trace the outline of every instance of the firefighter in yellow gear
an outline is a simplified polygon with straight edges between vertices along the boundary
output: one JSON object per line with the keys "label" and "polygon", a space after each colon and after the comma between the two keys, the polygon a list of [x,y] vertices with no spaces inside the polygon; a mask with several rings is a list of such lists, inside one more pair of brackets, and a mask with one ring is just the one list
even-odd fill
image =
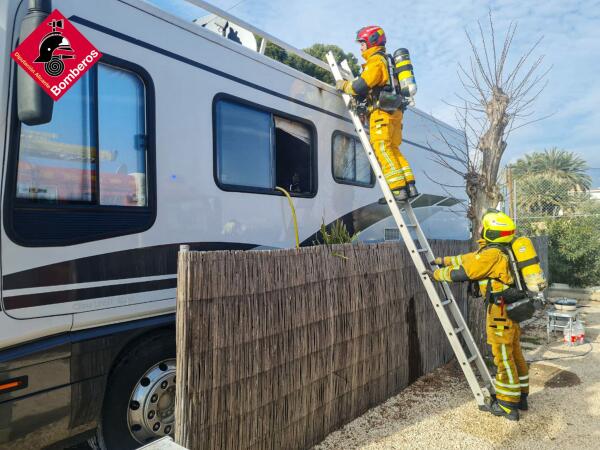
{"label": "firefighter in yellow gear", "polygon": [[516,228],[512,219],[504,213],[494,210],[489,210],[483,217],[480,232],[479,249],[475,252],[460,255],[438,258],[433,262],[441,267],[429,275],[437,281],[455,282],[466,281],[478,281],[482,296],[489,301],[486,319],[487,342],[491,347],[497,369],[495,381],[496,399],[492,402],[491,410],[493,414],[513,420],[519,420],[519,409],[526,410],[529,390],[529,370],[521,350],[520,339],[521,331],[518,323],[513,322],[507,315],[502,294],[514,284],[508,256],[499,246],[509,245],[514,238]]}
{"label": "firefighter in yellow gear", "polygon": [[415,185],[415,178],[409,163],[399,150],[402,139],[402,127],[403,113],[401,109],[386,111],[378,107],[378,100],[381,90],[391,83],[385,46],[386,40],[385,34],[379,26],[370,26],[359,29],[356,40],[361,43],[361,52],[365,61],[361,75],[352,81],[341,80],[336,83],[336,87],[341,91],[356,97],[367,98],[369,106],[370,134],[370,142],[374,150],[386,180],[397,201],[404,201],[408,198],[417,196],[418,192]]}

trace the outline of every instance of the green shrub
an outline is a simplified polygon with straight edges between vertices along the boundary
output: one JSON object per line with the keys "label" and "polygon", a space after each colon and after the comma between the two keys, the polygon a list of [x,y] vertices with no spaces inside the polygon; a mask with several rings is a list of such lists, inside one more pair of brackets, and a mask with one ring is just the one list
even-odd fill
{"label": "green shrub", "polygon": [[578,217],[562,218],[557,218],[548,222],[550,278],[552,282],[567,283],[573,286],[579,287],[600,285],[600,216],[592,215],[583,215]]}
{"label": "green shrub", "polygon": [[314,243],[316,245],[321,245],[323,244],[328,245],[350,243],[355,241],[358,239],[359,233],[355,233],[354,235],[350,235],[344,223],[338,219],[328,229],[323,220],[320,231],[323,242],[321,242],[317,239]]}

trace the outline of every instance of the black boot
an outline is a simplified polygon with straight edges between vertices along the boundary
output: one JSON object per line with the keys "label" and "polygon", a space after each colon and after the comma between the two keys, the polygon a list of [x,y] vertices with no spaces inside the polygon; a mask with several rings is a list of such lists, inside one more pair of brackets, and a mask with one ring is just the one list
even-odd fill
{"label": "black boot", "polygon": [[[406,187],[405,189],[404,187],[397,190],[393,190],[392,193],[397,203],[398,202],[403,202],[407,200],[409,196]],[[388,202],[383,197],[379,199],[378,203],[384,205]]]}
{"label": "black boot", "polygon": [[414,182],[410,182],[407,187],[408,193],[408,197],[411,198],[417,197],[419,194],[419,193]]}
{"label": "black boot", "polygon": [[527,397],[528,399],[528,394],[521,394],[520,400],[518,408],[519,410],[526,411],[528,410],[528,404]]}
{"label": "black boot", "polygon": [[498,416],[502,416],[512,421],[518,421],[519,417],[518,404],[513,405],[507,402],[500,403],[498,400],[494,400],[490,406],[490,411],[493,415]]}

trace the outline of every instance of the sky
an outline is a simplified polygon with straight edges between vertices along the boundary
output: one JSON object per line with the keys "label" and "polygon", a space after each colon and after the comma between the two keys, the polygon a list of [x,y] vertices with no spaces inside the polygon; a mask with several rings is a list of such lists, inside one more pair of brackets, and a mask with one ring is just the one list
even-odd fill
{"label": "sky", "polygon": [[[518,58],[542,36],[542,42],[533,56],[544,56],[543,69],[550,68],[547,86],[535,103],[535,117],[550,117],[514,131],[509,138],[503,162],[513,162],[522,154],[555,146],[575,152],[586,160],[591,168],[600,168],[600,41],[600,0],[501,0],[486,1],[456,0],[449,2],[442,0],[379,0],[344,0],[212,0],[213,4],[296,47],[305,48],[317,42],[337,45],[358,56],[360,52],[354,40],[357,29],[367,25],[379,25],[386,31],[389,52],[403,46],[410,50],[419,90],[416,99],[416,107],[455,126],[454,110],[446,103],[456,103],[456,94],[463,91],[457,72],[459,63],[468,64],[470,52],[465,32],[477,33],[477,20],[486,24],[489,9],[493,15],[498,42],[502,42],[510,22],[516,22],[518,27],[511,53]],[[190,21],[205,14],[202,10],[181,0],[146,0]],[[594,184],[600,186],[600,176]],[[509,59],[509,66],[516,61]]]}

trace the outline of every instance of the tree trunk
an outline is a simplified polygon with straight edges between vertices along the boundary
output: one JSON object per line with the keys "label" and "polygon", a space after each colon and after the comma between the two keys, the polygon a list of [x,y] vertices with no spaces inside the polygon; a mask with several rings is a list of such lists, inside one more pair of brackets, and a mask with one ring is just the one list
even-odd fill
{"label": "tree trunk", "polygon": [[[504,139],[505,131],[509,119],[507,114],[508,98],[500,88],[496,87],[493,91],[491,99],[487,103],[486,113],[488,121],[487,129],[480,139],[478,145],[478,150],[482,152],[482,161],[479,174],[472,174],[467,177],[467,192],[470,202],[470,207],[468,213],[472,228],[472,241],[475,248],[477,240],[481,238],[480,231],[481,219],[486,209],[496,207],[501,198],[500,192],[497,183],[500,162],[506,146]],[[485,317],[486,307],[485,302],[480,299],[471,299],[468,318],[468,323],[470,330],[483,353],[487,353],[487,347],[485,343]]]}

